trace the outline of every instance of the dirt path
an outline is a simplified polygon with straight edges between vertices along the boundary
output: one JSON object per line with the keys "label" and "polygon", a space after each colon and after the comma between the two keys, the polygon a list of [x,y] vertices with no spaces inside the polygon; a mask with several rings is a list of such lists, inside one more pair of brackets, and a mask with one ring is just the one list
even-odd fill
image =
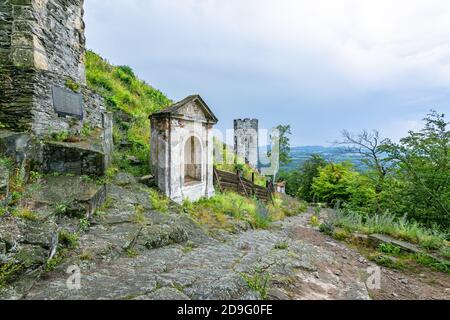
{"label": "dirt path", "polygon": [[[379,289],[368,289],[371,298],[377,300],[397,300],[406,299],[410,300],[437,299],[441,299],[450,300],[450,276],[447,274],[433,271],[428,268],[423,268],[417,273],[402,271],[380,267],[381,273],[381,284]],[[352,269],[357,268],[368,276],[367,268],[377,265],[366,260],[356,249],[350,248],[345,244],[339,242],[319,232],[308,224],[312,214],[309,213],[304,215],[298,220],[299,224],[290,228],[293,236],[320,247],[330,252],[334,258],[334,264],[326,266],[326,269],[333,270],[337,270],[338,275],[352,275]]]}
{"label": "dirt path", "polygon": [[[309,225],[312,212],[289,218],[282,222],[274,223],[269,230],[249,230],[236,233],[220,232],[213,237],[208,236],[204,229],[185,216],[178,214],[160,214],[153,211],[147,194],[134,187],[109,186],[110,204],[103,217],[94,223],[88,232],[79,239],[80,247],[66,261],[51,272],[47,272],[29,289],[24,292],[17,287],[10,288],[2,298],[25,299],[193,299],[331,299],[450,299],[450,284],[448,275],[429,272],[411,275],[381,268],[381,290],[367,290],[366,281],[370,274],[367,268],[376,266],[364,258],[358,251],[323,234]],[[77,289],[67,287],[67,268],[73,266],[79,269],[81,287]],[[145,226],[136,223],[136,205],[140,208]]]}

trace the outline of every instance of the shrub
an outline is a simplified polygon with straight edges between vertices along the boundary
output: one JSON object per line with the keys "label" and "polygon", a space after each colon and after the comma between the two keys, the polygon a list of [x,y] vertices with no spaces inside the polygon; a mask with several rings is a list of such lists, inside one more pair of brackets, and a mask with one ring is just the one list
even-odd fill
{"label": "shrub", "polygon": [[321,232],[327,235],[331,236],[333,235],[334,227],[332,224],[328,223],[322,223],[319,227],[320,232]]}
{"label": "shrub", "polygon": [[399,255],[401,252],[401,248],[392,244],[388,243],[383,243],[379,245],[378,249],[380,252],[392,255]]}
{"label": "shrub", "polygon": [[335,229],[332,233],[333,238],[337,240],[342,241],[346,240],[349,237],[349,233],[344,229],[342,229],[338,228],[340,229]]}
{"label": "shrub", "polygon": [[77,234],[76,233],[72,233],[64,229],[62,230],[60,230],[58,234],[59,243],[63,246],[69,249],[74,249],[78,246],[78,242],[79,238]]}
{"label": "shrub", "polygon": [[319,219],[316,215],[312,215],[314,216],[311,216],[310,223],[311,226],[315,227],[319,227],[321,224]]}

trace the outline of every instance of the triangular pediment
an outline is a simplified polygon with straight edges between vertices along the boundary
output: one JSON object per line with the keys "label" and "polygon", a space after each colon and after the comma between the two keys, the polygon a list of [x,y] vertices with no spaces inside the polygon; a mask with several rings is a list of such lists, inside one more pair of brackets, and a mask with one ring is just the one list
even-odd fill
{"label": "triangular pediment", "polygon": [[172,116],[195,121],[209,122],[214,124],[218,122],[218,120],[209,107],[199,95],[192,95],[182,100],[163,110],[158,112],[151,115],[151,117],[157,117]]}

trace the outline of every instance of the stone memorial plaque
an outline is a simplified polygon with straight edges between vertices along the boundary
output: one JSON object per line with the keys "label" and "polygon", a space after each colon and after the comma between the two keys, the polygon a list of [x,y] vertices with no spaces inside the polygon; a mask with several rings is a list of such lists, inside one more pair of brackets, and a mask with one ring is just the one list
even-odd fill
{"label": "stone memorial plaque", "polygon": [[61,116],[69,116],[78,117],[81,121],[83,118],[83,99],[82,94],[73,92],[69,90],[54,86],[53,87],[53,99],[54,109],[56,113]]}

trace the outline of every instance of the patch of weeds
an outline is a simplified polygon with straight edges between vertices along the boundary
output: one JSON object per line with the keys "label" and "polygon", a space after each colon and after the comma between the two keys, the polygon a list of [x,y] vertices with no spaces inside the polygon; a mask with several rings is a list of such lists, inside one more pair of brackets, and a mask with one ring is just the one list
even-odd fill
{"label": "patch of weeds", "polygon": [[39,216],[28,208],[19,208],[12,211],[12,214],[14,217],[30,221],[35,221],[39,220]]}
{"label": "patch of weeds", "polygon": [[55,214],[60,215],[66,215],[68,211],[69,206],[67,204],[63,203],[60,203],[55,206],[55,211],[54,209]]}
{"label": "patch of weeds", "polygon": [[139,205],[135,207],[135,210],[134,221],[137,225],[142,226],[146,226],[147,222],[147,220],[145,216],[145,209],[143,206]]}
{"label": "patch of weeds", "polygon": [[193,204],[189,199],[185,198],[182,203],[181,207],[180,208],[180,213],[188,213],[195,208]]}
{"label": "patch of weeds", "polygon": [[344,241],[349,237],[349,233],[344,229],[343,229],[338,228],[333,231],[332,236],[333,238],[339,241]]}
{"label": "patch of weeds", "polygon": [[45,271],[48,272],[54,271],[64,260],[66,258],[67,252],[64,250],[62,250],[56,254],[53,258],[48,260],[45,265]]}
{"label": "patch of weeds", "polygon": [[11,194],[11,198],[12,204],[14,204],[18,202],[22,197],[22,193],[17,191],[13,191]]}
{"label": "patch of weeds", "polygon": [[134,249],[130,248],[126,250],[126,253],[129,258],[134,258],[138,256],[140,254]]}
{"label": "patch of weeds", "polygon": [[317,204],[314,208],[314,210],[315,216],[319,216],[322,210],[322,208],[320,204]]}
{"label": "patch of weeds", "polygon": [[382,254],[383,253],[396,256],[400,255],[402,249],[399,247],[390,243],[381,243],[378,248],[378,252],[379,250]]}
{"label": "patch of weeds", "polygon": [[320,232],[321,232],[329,236],[332,236],[334,231],[334,226],[332,224],[328,223],[321,223],[319,227]]}
{"label": "patch of weeds", "polygon": [[74,92],[78,92],[80,88],[80,85],[71,79],[70,78],[66,80],[65,85],[66,87]]}
{"label": "patch of weeds", "polygon": [[443,245],[439,251],[439,254],[445,258],[450,260],[450,246],[446,245],[444,247]]}
{"label": "patch of weeds", "polygon": [[65,247],[69,249],[74,249],[78,247],[78,243],[79,239],[78,235],[76,233],[72,233],[64,229],[62,230],[60,230],[58,234],[60,244]]}
{"label": "patch of weeds", "polygon": [[310,220],[310,225],[315,228],[320,226],[321,224],[319,219],[318,216],[314,215],[313,215]]}
{"label": "patch of weeds", "polygon": [[13,262],[8,262],[0,266],[0,288],[3,287],[8,284],[11,279],[23,269],[23,265],[17,264]]}
{"label": "patch of weeds", "polygon": [[84,233],[84,232],[88,231],[90,226],[90,222],[89,219],[85,218],[83,218],[79,220],[79,231]]}
{"label": "patch of weeds", "polygon": [[393,257],[388,256],[388,255],[378,253],[374,253],[368,256],[369,260],[373,261],[379,265],[386,267],[387,268],[403,270],[405,267],[404,263]]}
{"label": "patch of weeds", "polygon": [[192,241],[188,241],[185,246],[184,246],[182,250],[183,252],[183,253],[187,254],[193,251],[196,247],[196,246]]}
{"label": "patch of weeds", "polygon": [[61,132],[56,132],[52,134],[52,139],[55,141],[59,142],[63,142],[67,140],[70,136],[69,132],[65,131],[59,131]]}
{"label": "patch of weeds", "polygon": [[414,256],[414,260],[421,265],[430,267],[440,272],[449,273],[450,273],[450,264],[442,261],[440,261],[428,255],[424,254],[417,254],[415,255]]}
{"label": "patch of weeds", "polygon": [[4,216],[8,213],[8,208],[4,207],[0,207],[0,218]]}
{"label": "patch of weeds", "polygon": [[9,183],[10,190],[17,194],[21,194],[25,189],[26,181],[25,181],[23,172],[18,168],[15,168],[10,176]]}
{"label": "patch of weeds", "polygon": [[256,270],[256,271],[253,275],[249,275],[244,273],[241,273],[241,275],[247,283],[248,287],[253,290],[259,293],[262,299],[265,300],[267,299],[268,287],[270,280],[270,274],[266,272],[261,272],[260,270]]}
{"label": "patch of weeds", "polygon": [[89,123],[85,122],[84,122],[80,133],[82,138],[88,138],[92,136],[92,128]]}
{"label": "patch of weeds", "polygon": [[436,237],[426,237],[420,242],[420,246],[429,251],[433,251],[438,250],[443,246],[442,241],[442,240]]}
{"label": "patch of weeds", "polygon": [[31,171],[30,174],[30,182],[35,182],[40,180],[44,177],[43,176],[41,173],[33,171]]}
{"label": "patch of weeds", "polygon": [[158,192],[157,190],[153,189],[149,189],[148,191],[150,199],[152,205],[152,209],[158,212],[163,213],[167,213],[169,209],[169,200]]}
{"label": "patch of weeds", "polygon": [[94,181],[94,179],[88,175],[82,175],[81,178],[84,183],[93,183]]}
{"label": "patch of weeds", "polygon": [[274,247],[274,249],[279,250],[287,250],[289,246],[287,242],[285,241],[281,241],[283,242],[278,242]]}
{"label": "patch of weeds", "polygon": [[84,251],[79,255],[79,259],[83,261],[90,261],[94,259],[94,258],[91,253],[92,252]]}

